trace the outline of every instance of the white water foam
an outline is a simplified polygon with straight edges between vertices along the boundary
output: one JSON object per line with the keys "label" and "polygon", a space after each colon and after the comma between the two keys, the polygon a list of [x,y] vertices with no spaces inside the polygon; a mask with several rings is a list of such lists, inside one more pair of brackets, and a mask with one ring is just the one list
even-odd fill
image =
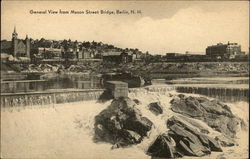
{"label": "white water foam", "polygon": [[[150,145],[160,133],[166,132],[166,120],[174,114],[176,114],[170,110],[170,103],[171,98],[169,93],[174,94],[177,92],[154,92],[143,89],[138,89],[129,93],[130,98],[140,100],[142,103],[136,107],[141,110],[143,116],[148,117],[155,125],[153,129],[149,132],[149,137],[144,139],[142,143],[128,148],[123,148],[111,150],[112,145],[105,143],[95,143],[92,141],[93,133],[94,117],[109,105],[111,101],[104,103],[97,103],[93,101],[61,104],[46,106],[42,106],[12,108],[13,109],[7,108],[1,110],[1,158],[65,158],[100,159],[108,158],[117,159],[123,158],[130,159],[137,159],[139,158],[148,159],[152,158],[144,153]],[[203,157],[204,158],[222,158],[224,157],[230,159],[237,158],[247,158],[248,150],[248,131],[242,131],[239,137],[240,145],[235,147],[225,148],[223,153],[212,152],[212,155]],[[234,113],[243,118],[248,124],[249,115],[246,113],[248,109],[248,104],[244,102],[229,104]],[[152,102],[162,102],[164,114],[156,116],[148,110],[147,105]],[[211,132],[218,133],[214,131],[210,128]],[[205,126],[208,126],[204,123],[199,121]]]}

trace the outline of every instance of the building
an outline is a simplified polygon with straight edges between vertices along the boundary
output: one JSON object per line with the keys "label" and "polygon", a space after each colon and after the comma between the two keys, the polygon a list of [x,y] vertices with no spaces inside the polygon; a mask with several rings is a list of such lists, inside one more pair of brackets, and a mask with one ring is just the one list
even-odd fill
{"label": "building", "polygon": [[94,58],[94,54],[92,50],[91,52],[91,49],[87,49],[83,47],[79,50],[78,57],[76,58],[81,59],[93,59]]}
{"label": "building", "polygon": [[219,43],[216,45],[208,46],[206,49],[206,55],[214,58],[221,59],[231,59],[235,58],[236,54],[237,55],[243,54],[241,52],[241,45],[239,45],[236,43],[229,43],[229,42],[226,44]]}
{"label": "building", "polygon": [[185,55],[181,53],[166,53],[166,57],[168,58],[172,58],[180,56],[181,56]]}
{"label": "building", "polygon": [[42,47],[38,47],[38,55],[39,55],[44,58],[47,59],[58,58],[62,58],[62,50],[57,48],[49,47],[51,48]]}
{"label": "building", "polygon": [[105,85],[105,86],[109,93],[111,93],[111,96],[116,99],[122,97],[128,97],[128,83],[119,81],[107,81]]}
{"label": "building", "polygon": [[198,62],[207,61],[211,61],[211,57],[210,59],[207,55],[205,55],[200,52],[186,52],[185,54],[181,53],[166,53],[165,60],[165,61],[172,62]]}
{"label": "building", "polygon": [[11,55],[15,58],[25,59],[30,60],[30,40],[26,34],[26,38],[24,40],[18,39],[18,35],[16,31],[16,28],[14,28],[14,32],[12,34],[12,41],[1,41],[1,53],[6,53]]}
{"label": "building", "polygon": [[105,52],[104,54],[103,52],[102,58],[103,56],[103,61],[106,62],[122,63],[126,63],[134,61],[133,60],[133,54],[129,52],[130,53],[122,52]]}

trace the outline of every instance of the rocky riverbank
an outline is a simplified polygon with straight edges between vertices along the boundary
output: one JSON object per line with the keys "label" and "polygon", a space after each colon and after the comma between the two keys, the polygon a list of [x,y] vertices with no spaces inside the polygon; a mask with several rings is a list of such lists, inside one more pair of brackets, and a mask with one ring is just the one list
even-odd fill
{"label": "rocky riverbank", "polygon": [[222,76],[228,76],[226,75],[235,76],[247,76],[249,73],[249,62],[197,62],[175,63],[164,62],[158,63],[150,63],[142,62],[119,64],[119,65],[111,63],[100,63],[88,62],[90,63],[73,64],[69,65],[57,64],[11,64],[11,65],[3,63],[0,70],[4,72],[11,71],[27,73],[51,73],[49,72],[58,73],[78,73],[101,74],[109,72],[113,72],[117,73],[122,72],[127,72],[147,78],[153,79],[162,78],[166,78],[170,79],[186,77],[207,77],[218,76],[219,73]]}

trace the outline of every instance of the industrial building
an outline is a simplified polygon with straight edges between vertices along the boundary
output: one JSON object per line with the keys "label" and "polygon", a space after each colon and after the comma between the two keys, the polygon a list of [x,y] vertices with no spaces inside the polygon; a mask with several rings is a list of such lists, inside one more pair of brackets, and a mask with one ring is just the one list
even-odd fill
{"label": "industrial building", "polygon": [[217,45],[208,46],[206,49],[206,55],[214,58],[221,59],[233,59],[238,55],[244,54],[241,51],[241,45],[240,45],[236,43],[232,43],[228,42],[227,44],[218,43]]}

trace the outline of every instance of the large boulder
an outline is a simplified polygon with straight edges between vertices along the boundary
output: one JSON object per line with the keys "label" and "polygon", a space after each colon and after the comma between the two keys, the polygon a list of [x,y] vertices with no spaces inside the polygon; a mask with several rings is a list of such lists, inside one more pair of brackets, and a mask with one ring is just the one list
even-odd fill
{"label": "large boulder", "polygon": [[173,125],[170,129],[169,134],[175,141],[176,143],[176,147],[181,154],[189,156],[203,156],[211,153],[209,149],[203,146],[201,142],[198,137],[193,134],[192,133],[177,125]]}
{"label": "large boulder", "polygon": [[160,102],[153,102],[155,103],[150,103],[148,106],[149,109],[153,114],[158,115],[163,113],[163,111],[162,106]]}
{"label": "large boulder", "polygon": [[182,94],[180,94],[172,99],[170,103],[171,103],[171,110],[175,112],[181,114],[185,116],[194,118],[199,119],[203,121],[216,130],[230,137],[235,137],[236,133],[239,129],[241,124],[241,120],[238,117],[234,116],[230,109],[230,107],[215,100],[210,100],[206,98],[202,97],[194,97],[188,96],[188,97]]}
{"label": "large boulder", "polygon": [[111,143],[116,145],[116,147],[122,147],[130,145],[139,143],[142,141],[143,137],[147,136],[147,132],[150,131],[153,124],[150,120],[142,116],[140,110],[136,108],[136,103],[129,98],[123,98],[123,97],[118,99],[114,99],[110,105],[95,117],[95,134],[94,138],[96,142],[102,141]]}
{"label": "large boulder", "polygon": [[149,155],[153,157],[164,158],[170,158],[181,157],[182,155],[178,153],[175,149],[175,145],[176,145],[174,140],[166,133],[159,135],[150,147],[148,148],[147,153]]}
{"label": "large boulder", "polygon": [[175,140],[176,144],[176,148],[179,153],[184,155],[191,156],[203,156],[211,153],[211,151],[215,151],[222,152],[222,150],[218,142],[214,139],[201,132],[200,129],[194,126],[190,123],[176,116],[172,116],[172,117],[168,119],[167,124],[169,130],[168,134]]}
{"label": "large boulder", "polygon": [[129,130],[135,131],[136,132],[142,136],[147,136],[147,132],[151,130],[153,124],[148,118],[139,116],[139,117],[132,119],[134,118],[128,119],[127,120],[123,122],[123,128]]}
{"label": "large boulder", "polygon": [[211,154],[212,151],[222,152],[222,150],[219,143],[214,138],[207,136],[207,132],[203,134],[204,127],[203,129],[201,124],[198,128],[196,126],[192,124],[193,119],[189,119],[187,120],[186,121],[187,117],[181,117],[180,115],[176,116],[175,115],[173,116],[167,120],[167,126],[169,130],[165,133],[158,136],[151,146],[148,148],[147,153],[148,154],[153,157],[166,158],[173,158],[185,156],[194,156],[199,157]]}
{"label": "large boulder", "polygon": [[217,131],[220,132],[225,135],[229,137],[234,138],[236,134],[240,129],[241,125],[241,121],[240,119],[236,117],[232,117],[232,118],[222,115],[221,115],[210,114],[205,117],[204,117],[203,121],[205,122],[211,127]]}
{"label": "large boulder", "polygon": [[208,126],[206,128],[203,123],[200,122],[203,122],[199,120],[199,121],[196,119],[191,118],[181,115],[177,115],[176,113],[176,115],[180,120],[185,121],[188,123],[189,123],[194,127],[197,129],[198,129],[199,132],[207,134],[210,133],[208,129],[209,129]]}
{"label": "large boulder", "polygon": [[169,103],[171,103],[171,107],[172,111],[188,116],[193,117],[202,117],[203,115],[204,109],[197,100],[193,97],[189,97],[185,98],[182,96],[178,97],[180,98],[176,97]]}
{"label": "large boulder", "polygon": [[223,115],[229,117],[234,117],[234,116],[231,111],[230,107],[227,107],[229,106],[223,104],[220,102],[215,100],[211,100],[211,101],[205,98],[207,100],[204,100],[204,96],[202,101],[197,98],[197,99],[200,103],[202,107],[206,110],[206,112],[219,115]]}

